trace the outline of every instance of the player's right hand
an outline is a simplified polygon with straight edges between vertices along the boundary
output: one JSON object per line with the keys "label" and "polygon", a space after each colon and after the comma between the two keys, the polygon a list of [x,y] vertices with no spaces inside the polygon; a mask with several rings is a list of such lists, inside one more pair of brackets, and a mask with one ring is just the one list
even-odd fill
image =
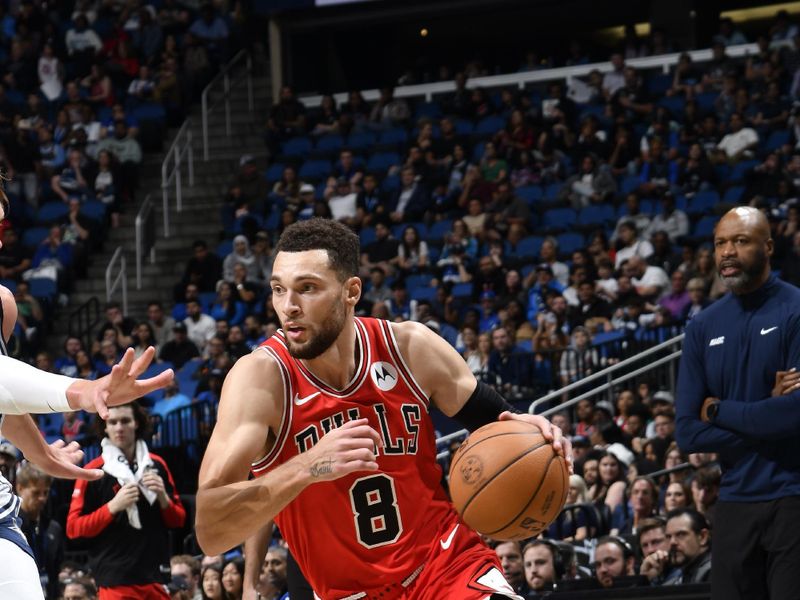
{"label": "player's right hand", "polygon": [[353,472],[360,471],[374,471],[378,469],[377,458],[374,450],[382,445],[379,434],[369,424],[367,419],[358,419],[347,423],[325,434],[317,444],[307,452],[301,455],[305,458],[305,470],[311,482],[334,480]]}
{"label": "player's right hand", "polygon": [[640,569],[640,574],[645,576],[651,581],[661,576],[663,573],[669,561],[669,553],[664,550],[658,550],[645,557]]}
{"label": "player's right hand", "polygon": [[776,371],[775,384],[772,391],[772,396],[774,397],[786,395],[795,391],[800,390],[800,372],[795,368],[793,368],[788,371]]}
{"label": "player's right hand", "polygon": [[113,514],[116,514],[126,510],[137,502],[139,497],[139,491],[138,486],[134,483],[129,483],[124,485],[120,488],[115,496],[108,504],[109,511]]}

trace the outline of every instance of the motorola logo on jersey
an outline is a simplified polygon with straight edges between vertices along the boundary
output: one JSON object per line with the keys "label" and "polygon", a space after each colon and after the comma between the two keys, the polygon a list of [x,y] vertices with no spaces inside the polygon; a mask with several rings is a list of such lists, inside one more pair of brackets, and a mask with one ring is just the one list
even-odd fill
{"label": "motorola logo on jersey", "polygon": [[380,361],[372,364],[370,368],[370,373],[373,381],[378,388],[383,391],[390,391],[396,386],[398,378],[398,373],[395,367],[391,364],[386,362]]}

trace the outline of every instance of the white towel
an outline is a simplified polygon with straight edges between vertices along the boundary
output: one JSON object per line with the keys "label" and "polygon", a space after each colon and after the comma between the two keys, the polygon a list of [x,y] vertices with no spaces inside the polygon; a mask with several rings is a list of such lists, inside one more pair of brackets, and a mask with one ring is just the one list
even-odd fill
{"label": "white towel", "polygon": [[[140,483],[141,478],[153,465],[146,443],[142,440],[137,440],[135,452],[137,469],[134,473],[121,449],[113,445],[108,438],[104,438],[101,442],[103,463],[103,471],[116,478],[121,485],[135,483],[146,500],[152,506],[157,499],[157,494]],[[142,528],[137,505],[134,504],[126,510],[130,525],[138,530]]]}

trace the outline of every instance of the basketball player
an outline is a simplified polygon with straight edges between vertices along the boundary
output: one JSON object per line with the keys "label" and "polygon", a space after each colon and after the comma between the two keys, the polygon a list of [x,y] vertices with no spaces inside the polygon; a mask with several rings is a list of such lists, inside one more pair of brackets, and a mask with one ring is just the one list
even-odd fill
{"label": "basketball player", "polygon": [[[7,288],[0,286],[0,402],[0,412],[3,416],[0,428],[1,434],[21,450],[27,459],[52,476],[71,479],[78,478],[92,480],[102,477],[103,471],[96,469],[83,469],[77,466],[84,456],[77,441],[66,445],[61,439],[48,446],[29,413],[68,412],[78,410],[97,412],[103,417],[108,415],[107,407],[125,403],[167,385],[172,378],[172,371],[168,370],[151,379],[136,381],[153,359],[155,352],[151,347],[136,361],[130,348],[110,374],[96,381],[85,381],[45,372],[7,356],[6,344],[14,329],[17,315],[17,308],[13,295]],[[0,475],[0,557],[0,597],[18,600],[43,600],[43,594],[33,553],[19,527],[20,499],[13,494],[11,484]],[[5,195],[0,189],[0,222],[5,219],[10,205]]]}
{"label": "basketball player", "polygon": [[[354,309],[362,294],[358,275],[359,239],[346,227],[331,220],[313,219],[289,226],[280,238],[270,283],[282,330],[234,366],[223,387],[217,423],[201,466],[197,499],[196,535],[205,554],[217,554],[241,543],[274,519],[317,597],[327,600],[366,598],[442,599],[479,600],[494,596],[519,598],[503,577],[496,555],[480,541],[479,536],[460,521],[441,486],[430,409],[434,406],[473,429],[498,419],[517,419],[537,425],[558,452],[570,458],[569,442],[542,416],[512,414],[510,405],[491,388],[478,383],[457,351],[424,325],[354,317]],[[257,477],[248,482],[249,470]]]}

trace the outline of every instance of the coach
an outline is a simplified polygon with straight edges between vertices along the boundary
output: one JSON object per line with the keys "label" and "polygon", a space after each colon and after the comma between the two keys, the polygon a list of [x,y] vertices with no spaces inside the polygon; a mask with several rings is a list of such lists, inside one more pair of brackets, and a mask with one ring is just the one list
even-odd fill
{"label": "coach", "polygon": [[796,597],[796,574],[800,559],[800,398],[798,373],[790,370],[800,367],[800,290],[771,274],[769,262],[774,247],[766,217],[755,208],[736,207],[724,215],[714,231],[715,260],[718,274],[730,292],[697,316],[687,325],[678,381],[676,439],[683,452],[718,452],[723,473],[715,520],[712,579],[712,600],[780,600]]}

